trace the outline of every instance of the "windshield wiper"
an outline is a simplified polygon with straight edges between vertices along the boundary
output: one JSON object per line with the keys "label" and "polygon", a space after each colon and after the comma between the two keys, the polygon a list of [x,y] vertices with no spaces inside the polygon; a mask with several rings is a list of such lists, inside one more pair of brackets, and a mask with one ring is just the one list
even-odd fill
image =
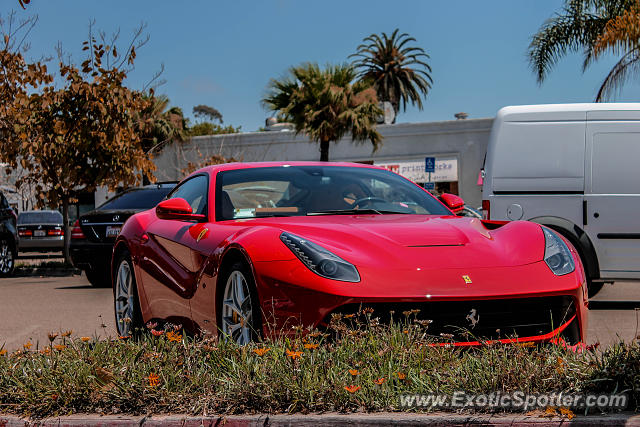
{"label": "windshield wiper", "polygon": [[313,212],[309,212],[306,214],[307,216],[320,215],[324,215],[357,214],[381,214],[383,213],[375,209],[369,208],[364,209],[354,209],[334,210],[330,210]]}
{"label": "windshield wiper", "polygon": [[339,215],[346,214],[344,215],[355,214],[376,214],[380,215],[387,214],[404,214],[405,212],[394,211],[392,210],[387,210],[368,208],[361,209],[356,209],[334,210],[321,211],[313,212],[309,212],[306,214],[307,216],[320,215]]}

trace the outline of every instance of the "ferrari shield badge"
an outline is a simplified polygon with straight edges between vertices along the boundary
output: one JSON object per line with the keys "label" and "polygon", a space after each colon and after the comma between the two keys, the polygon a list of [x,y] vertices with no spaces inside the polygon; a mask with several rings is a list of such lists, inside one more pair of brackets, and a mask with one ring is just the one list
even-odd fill
{"label": "ferrari shield badge", "polygon": [[198,242],[207,234],[208,230],[207,228],[203,228],[200,232],[198,236],[197,237],[196,241]]}
{"label": "ferrari shield badge", "polygon": [[467,284],[472,284],[472,281],[469,275],[463,275],[462,277],[466,285]]}

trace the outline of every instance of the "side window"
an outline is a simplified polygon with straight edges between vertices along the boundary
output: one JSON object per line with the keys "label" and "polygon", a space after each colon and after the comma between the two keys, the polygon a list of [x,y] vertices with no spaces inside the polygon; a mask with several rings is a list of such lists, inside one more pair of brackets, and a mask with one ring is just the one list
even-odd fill
{"label": "side window", "polygon": [[208,176],[204,175],[199,175],[181,184],[172,191],[168,198],[182,198],[186,200],[191,207],[194,214],[199,214],[206,215],[207,213]]}

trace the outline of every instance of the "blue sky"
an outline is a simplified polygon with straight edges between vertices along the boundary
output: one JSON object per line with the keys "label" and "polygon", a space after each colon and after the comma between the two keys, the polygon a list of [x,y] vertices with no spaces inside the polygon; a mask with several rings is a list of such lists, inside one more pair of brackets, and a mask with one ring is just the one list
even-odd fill
{"label": "blue sky", "polygon": [[[310,60],[321,64],[344,62],[364,37],[372,33],[391,32],[397,27],[415,37],[418,44],[430,54],[434,83],[421,111],[411,107],[399,115],[398,122],[416,122],[453,119],[454,112],[465,111],[472,118],[491,117],[504,105],[592,101],[600,83],[615,60],[606,57],[582,74],[580,55],[570,55],[559,63],[542,86],[538,86],[526,60],[526,51],[531,37],[545,20],[561,9],[562,0],[421,1],[335,0],[311,1],[280,0],[230,1],[111,0],[92,1],[32,0],[26,11],[19,8],[17,0],[3,0],[0,10],[3,16],[13,7],[20,17],[38,13],[40,22],[32,34],[30,57],[53,53],[58,40],[79,64],[82,60],[81,43],[86,35],[89,21],[95,17],[97,27],[109,33],[121,28],[123,42],[141,22],[146,22],[151,41],[138,52],[135,70],[128,79],[129,87],[140,89],[164,63],[165,69],[163,77],[168,82],[156,90],[169,96],[172,105],[181,107],[190,117],[193,105],[204,104],[214,106],[222,112],[225,124],[241,125],[243,131],[253,131],[259,128],[269,114],[259,103],[270,78],[282,76],[289,66]],[[630,83],[616,100],[638,100],[640,85]]]}

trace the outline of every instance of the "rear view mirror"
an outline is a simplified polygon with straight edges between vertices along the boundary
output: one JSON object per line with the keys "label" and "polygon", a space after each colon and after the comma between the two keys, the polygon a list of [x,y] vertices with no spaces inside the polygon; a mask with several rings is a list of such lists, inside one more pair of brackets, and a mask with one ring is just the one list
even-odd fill
{"label": "rear view mirror", "polygon": [[181,198],[173,198],[160,202],[156,207],[156,214],[160,219],[171,220],[176,220],[199,221],[205,219],[205,215],[199,214],[193,214],[191,206],[189,205],[187,201]]}
{"label": "rear view mirror", "polygon": [[453,194],[445,193],[439,196],[440,201],[452,211],[456,213],[460,212],[464,207],[464,202],[462,198]]}

